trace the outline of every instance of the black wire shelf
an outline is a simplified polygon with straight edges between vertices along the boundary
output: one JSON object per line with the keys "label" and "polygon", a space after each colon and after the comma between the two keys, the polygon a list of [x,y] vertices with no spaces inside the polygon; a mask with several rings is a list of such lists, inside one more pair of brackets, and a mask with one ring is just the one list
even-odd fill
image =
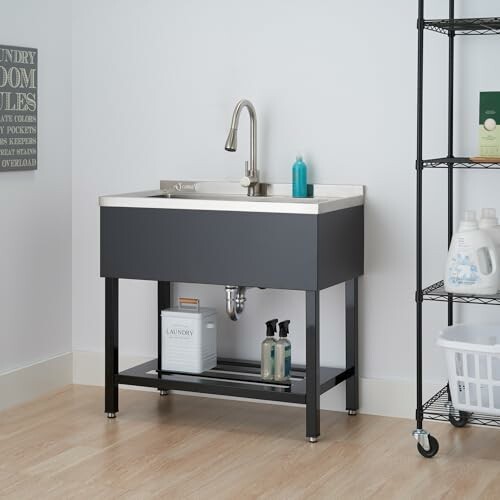
{"label": "black wire shelf", "polygon": [[470,303],[488,305],[500,305],[500,293],[485,296],[473,295],[455,294],[451,295],[446,292],[444,288],[444,281],[439,281],[424,289],[423,292],[423,300],[439,302],[448,302],[450,296],[453,302],[458,303]]}
{"label": "black wire shelf", "polygon": [[[306,370],[303,366],[292,365],[291,380],[288,384],[261,381],[260,374],[260,362],[219,358],[216,369],[199,374],[184,373],[178,372],[158,371],[158,360],[154,359],[121,372],[116,376],[118,384],[148,387],[152,387],[162,390],[175,390],[277,401],[300,404],[306,404],[307,389]],[[321,395],[354,375],[354,368],[341,368],[319,367],[319,388]]]}
{"label": "black wire shelf", "polygon": [[445,386],[428,400],[423,406],[423,415],[426,420],[447,421],[465,419],[468,424],[472,424],[496,427],[500,427],[500,417],[486,414],[476,413],[468,413],[460,411],[454,408],[451,401],[449,401],[447,385]]}
{"label": "black wire shelf", "polygon": [[432,159],[423,160],[422,165],[423,168],[448,168],[452,165],[454,169],[492,169],[490,170],[500,169],[500,162],[475,161],[470,158],[438,158]]}
{"label": "black wire shelf", "polygon": [[447,35],[454,32],[457,35],[491,35],[500,34],[500,17],[494,17],[490,18],[478,18],[456,19],[446,19],[424,20],[424,29]]}

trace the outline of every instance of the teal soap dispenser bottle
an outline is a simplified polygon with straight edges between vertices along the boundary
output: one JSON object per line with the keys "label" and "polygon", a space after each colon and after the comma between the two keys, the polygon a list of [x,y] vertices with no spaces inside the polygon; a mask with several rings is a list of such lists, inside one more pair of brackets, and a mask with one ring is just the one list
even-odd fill
{"label": "teal soap dispenser bottle", "polygon": [[293,187],[292,191],[295,198],[303,198],[307,197],[307,167],[303,160],[302,156],[298,155],[292,169]]}

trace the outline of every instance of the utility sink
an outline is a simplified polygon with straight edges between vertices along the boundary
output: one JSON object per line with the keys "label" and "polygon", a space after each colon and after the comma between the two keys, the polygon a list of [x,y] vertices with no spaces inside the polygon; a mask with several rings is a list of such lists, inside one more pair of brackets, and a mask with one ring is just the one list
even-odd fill
{"label": "utility sink", "polygon": [[[162,181],[158,190],[100,197],[100,273],[106,280],[106,373],[105,410],[109,418],[114,418],[118,409],[118,383],[156,388],[165,391],[172,389],[306,404],[306,435],[309,442],[316,442],[319,435],[320,395],[346,379],[346,407],[354,413],[358,407],[357,330],[357,279],[364,272],[364,187],[349,185],[307,185],[308,198],[293,198],[291,184],[267,184],[260,182],[257,160],[257,119],[255,109],[250,101],[243,99],[235,107],[225,148],[229,152],[237,151],[238,126],[241,110],[247,109],[250,119],[250,155],[240,182]],[[245,290],[251,287],[305,291],[305,325],[295,325],[293,332],[299,334],[303,329],[306,347],[306,366],[295,380],[284,386],[257,382],[260,363],[228,360],[226,373],[221,358],[214,377],[206,373],[198,376],[163,372],[161,311],[172,306],[170,284],[181,282],[225,286],[226,311],[233,321],[242,313],[246,299]],[[157,281],[158,329],[158,359],[122,373],[118,372],[119,342],[118,284],[121,279]],[[320,369],[320,290],[345,282],[346,369]],[[260,316],[255,309],[253,320],[263,323],[270,316]]]}
{"label": "utility sink", "polygon": [[293,198],[290,194],[292,190],[291,184],[260,184],[260,196],[248,196],[238,182],[182,181],[160,181],[160,190],[130,193],[100,197],[99,202],[101,207],[155,208],[164,209],[206,210],[240,212],[258,212],[304,214],[321,214],[364,204],[364,187],[353,185],[310,185],[310,191],[313,196],[306,198]]}

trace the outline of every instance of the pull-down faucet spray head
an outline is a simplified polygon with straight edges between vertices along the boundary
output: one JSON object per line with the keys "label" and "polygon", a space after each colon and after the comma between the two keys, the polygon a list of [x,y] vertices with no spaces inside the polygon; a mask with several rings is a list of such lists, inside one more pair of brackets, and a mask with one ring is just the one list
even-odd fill
{"label": "pull-down faucet spray head", "polygon": [[237,149],[237,129],[235,128],[231,128],[229,132],[228,138],[227,138],[225,146],[225,150],[231,152],[235,152]]}

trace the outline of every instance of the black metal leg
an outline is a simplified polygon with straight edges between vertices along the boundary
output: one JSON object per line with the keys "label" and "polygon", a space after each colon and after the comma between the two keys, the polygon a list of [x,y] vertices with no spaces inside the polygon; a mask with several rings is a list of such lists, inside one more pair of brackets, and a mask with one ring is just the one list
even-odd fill
{"label": "black metal leg", "polygon": [[[448,87],[448,158],[454,158],[454,75],[455,59],[454,55],[455,39],[455,32],[450,30],[448,37],[449,45]],[[453,211],[454,201],[454,165],[450,163],[448,166],[448,248],[450,246],[454,230],[454,215]],[[451,293],[448,297],[448,326],[453,325],[453,302]],[[454,0],[449,0],[449,18],[454,20],[455,14],[455,9]]]}
{"label": "black metal leg", "polygon": [[118,384],[117,382],[118,368],[118,279],[114,278],[106,278],[105,281],[105,411],[109,418],[113,418],[118,410]]}
{"label": "black metal leg", "polygon": [[[170,308],[171,304],[171,287],[169,282],[158,281],[158,287],[157,291],[158,305],[158,336],[157,340],[158,344],[158,362],[157,369],[160,370],[162,369],[162,337],[161,314],[162,310]],[[161,396],[166,396],[169,392],[165,389],[159,389]],[[158,378],[161,378],[161,374],[158,372]]]}
{"label": "black metal leg", "polygon": [[416,389],[417,395],[416,400],[416,415],[417,431],[422,431],[422,407],[423,403],[422,398],[422,266],[423,244],[422,240],[423,232],[422,214],[423,210],[423,107],[423,98],[424,44],[424,0],[419,0],[418,5],[418,55],[417,88],[417,156],[416,167],[417,171],[416,214],[416,332]]}
{"label": "black metal leg", "polygon": [[354,367],[354,375],[346,380],[346,408],[350,414],[355,414],[359,407],[359,386],[358,363],[358,279],[355,278],[345,283],[345,300],[346,314],[345,318],[346,328],[346,368]]}
{"label": "black metal leg", "polygon": [[320,372],[319,359],[319,291],[306,291],[306,436],[311,443],[316,441],[320,434],[320,381],[319,376]]}
{"label": "black metal leg", "polygon": [[161,370],[162,366],[162,339],[161,318],[161,314],[162,310],[170,308],[171,304],[171,291],[170,282],[158,281],[158,287],[157,291],[158,301],[158,370]]}

